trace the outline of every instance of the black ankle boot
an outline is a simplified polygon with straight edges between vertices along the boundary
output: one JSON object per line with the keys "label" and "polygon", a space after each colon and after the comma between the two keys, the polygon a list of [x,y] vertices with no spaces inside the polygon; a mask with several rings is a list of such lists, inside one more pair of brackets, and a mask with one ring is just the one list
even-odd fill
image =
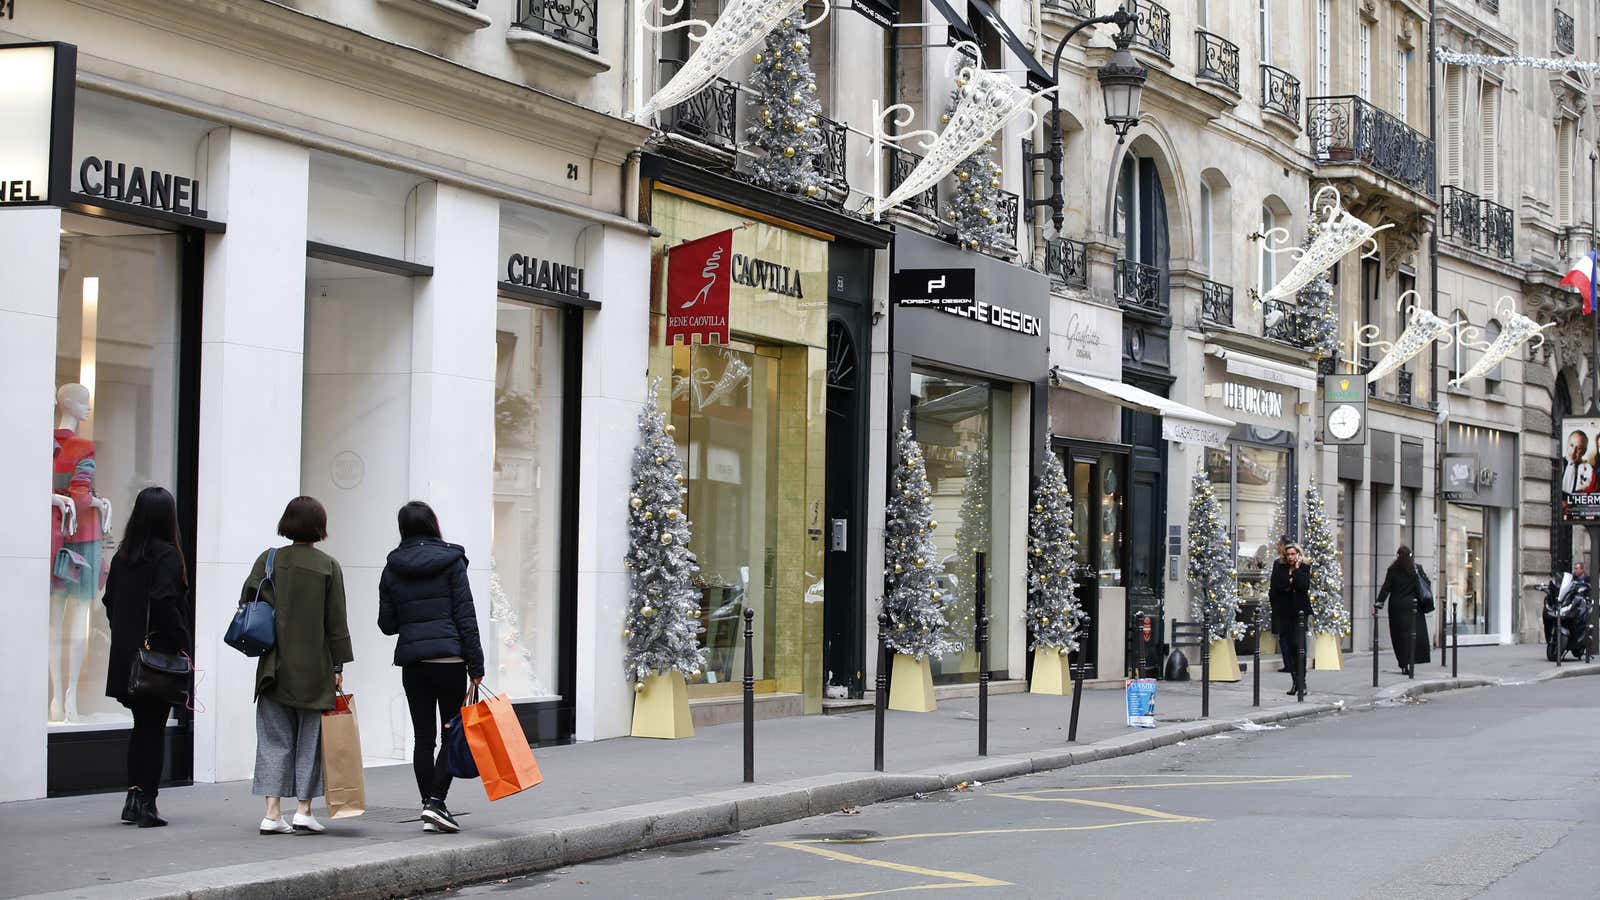
{"label": "black ankle boot", "polygon": [[122,822],[131,824],[137,822],[139,801],[141,796],[140,789],[132,786],[128,791],[123,809],[120,816]]}
{"label": "black ankle boot", "polygon": [[138,815],[137,826],[141,828],[164,827],[169,823],[159,815],[154,798],[146,800],[141,797],[138,806]]}

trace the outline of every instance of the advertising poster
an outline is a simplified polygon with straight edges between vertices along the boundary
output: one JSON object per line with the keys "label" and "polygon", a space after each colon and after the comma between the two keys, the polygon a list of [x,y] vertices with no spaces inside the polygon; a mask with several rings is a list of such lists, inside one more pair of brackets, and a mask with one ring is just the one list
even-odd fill
{"label": "advertising poster", "polygon": [[1600,524],[1600,418],[1567,418],[1562,420],[1560,433],[1562,454],[1560,480],[1562,518],[1564,522],[1576,524]]}

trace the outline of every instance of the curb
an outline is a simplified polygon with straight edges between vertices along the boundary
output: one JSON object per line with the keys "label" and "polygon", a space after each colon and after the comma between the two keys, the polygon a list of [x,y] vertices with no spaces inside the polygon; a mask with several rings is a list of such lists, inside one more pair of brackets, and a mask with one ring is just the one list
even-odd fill
{"label": "curb", "polygon": [[[845,772],[763,785],[749,785],[711,794],[495,827],[456,836],[447,849],[428,837],[337,850],[284,860],[242,864],[36,895],[33,900],[277,900],[305,897],[378,898],[403,897],[478,881],[521,875],[661,846],[719,836],[836,812],[846,806],[860,806],[949,789],[963,782],[989,782],[1125,756],[1235,730],[1238,717],[1160,726],[1077,747],[1043,748],[1025,755],[987,758],[954,769],[939,767],[908,773]],[[1280,723],[1375,706],[1376,702],[1445,691],[1502,684],[1502,679],[1468,677],[1401,683],[1358,705],[1340,701],[1299,704],[1243,717],[1258,724]],[[1541,674],[1535,681],[1600,674],[1600,665],[1575,665]]]}

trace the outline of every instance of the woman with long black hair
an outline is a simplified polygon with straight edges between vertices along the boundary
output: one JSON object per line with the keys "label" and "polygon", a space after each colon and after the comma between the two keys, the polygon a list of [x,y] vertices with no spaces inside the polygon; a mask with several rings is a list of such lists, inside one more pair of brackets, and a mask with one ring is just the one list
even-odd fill
{"label": "woman with long black hair", "polygon": [[1410,547],[1401,545],[1387,570],[1384,582],[1376,600],[1376,608],[1382,610],[1386,601],[1390,602],[1388,618],[1392,646],[1402,673],[1406,673],[1417,663],[1430,662],[1430,644],[1425,617],[1419,609],[1420,589],[1420,569],[1414,562]]}
{"label": "woman with long black hair", "polygon": [[142,828],[166,826],[157,809],[156,800],[164,762],[165,727],[172,706],[159,700],[131,698],[127,687],[133,661],[142,647],[174,654],[190,652],[191,642],[186,603],[189,586],[174,496],[162,487],[147,487],[137,495],[120,544],[112,558],[103,599],[111,629],[106,694],[130,709],[133,720],[127,755],[129,787],[121,819]]}

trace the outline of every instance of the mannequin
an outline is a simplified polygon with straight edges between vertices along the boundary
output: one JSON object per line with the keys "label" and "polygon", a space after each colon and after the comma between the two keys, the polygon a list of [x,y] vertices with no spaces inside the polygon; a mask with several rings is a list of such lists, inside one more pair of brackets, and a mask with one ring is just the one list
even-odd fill
{"label": "mannequin", "polygon": [[58,423],[53,435],[54,445],[50,620],[50,722],[69,722],[78,720],[77,693],[89,636],[91,610],[101,587],[102,540],[110,534],[112,503],[94,493],[95,462],[93,440],[77,434],[91,413],[90,390],[81,384],[65,384],[58,390],[56,401]]}

